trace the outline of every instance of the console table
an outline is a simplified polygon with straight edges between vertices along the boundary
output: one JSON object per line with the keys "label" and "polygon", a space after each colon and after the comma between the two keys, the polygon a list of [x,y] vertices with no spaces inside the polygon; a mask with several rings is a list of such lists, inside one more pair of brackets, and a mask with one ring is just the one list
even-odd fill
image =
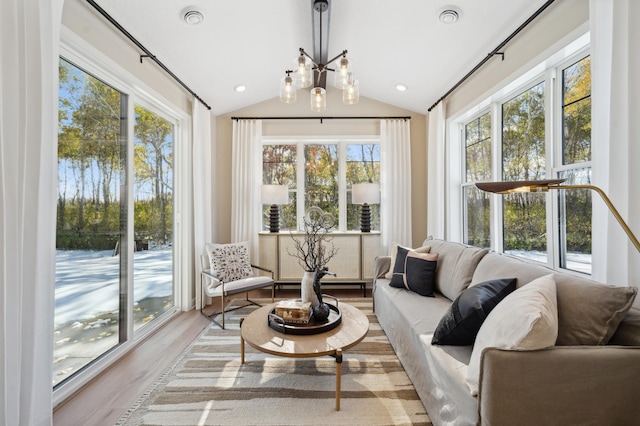
{"label": "console table", "polygon": [[[373,281],[373,267],[375,257],[381,254],[381,238],[379,232],[364,233],[360,232],[330,232],[332,242],[339,252],[327,265],[330,271],[337,274],[337,277],[327,276],[322,279],[324,284],[357,284],[361,286],[366,297],[366,284]],[[259,264],[273,271],[275,284],[291,284],[300,283],[303,272],[296,258],[289,255],[288,251],[293,253],[295,249],[292,238],[302,239],[305,233],[284,231],[279,233],[259,232]]]}

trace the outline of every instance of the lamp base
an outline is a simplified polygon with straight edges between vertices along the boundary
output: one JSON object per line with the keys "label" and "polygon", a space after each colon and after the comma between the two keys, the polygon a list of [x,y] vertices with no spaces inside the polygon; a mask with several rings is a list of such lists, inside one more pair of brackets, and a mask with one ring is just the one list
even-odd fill
{"label": "lamp base", "polygon": [[270,207],[270,211],[269,230],[270,232],[275,233],[279,232],[279,210],[278,205],[274,204],[273,203]]}
{"label": "lamp base", "polygon": [[370,232],[371,230],[371,217],[370,206],[366,203],[364,203],[361,208],[361,218],[360,223],[361,221],[361,232]]}

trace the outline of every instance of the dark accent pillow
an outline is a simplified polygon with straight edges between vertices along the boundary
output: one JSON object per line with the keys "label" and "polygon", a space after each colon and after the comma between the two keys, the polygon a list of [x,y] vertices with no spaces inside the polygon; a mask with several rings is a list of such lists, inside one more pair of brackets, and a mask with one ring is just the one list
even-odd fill
{"label": "dark accent pillow", "polygon": [[497,279],[477,284],[467,288],[457,297],[441,319],[434,333],[431,344],[442,345],[457,345],[461,346],[472,345],[482,324],[493,308],[505,297],[516,289],[517,278],[509,278],[507,279]]}
{"label": "dark accent pillow", "polygon": [[438,253],[419,253],[399,246],[391,280],[389,284],[391,287],[402,288],[406,289],[427,297],[434,297],[435,277]]}

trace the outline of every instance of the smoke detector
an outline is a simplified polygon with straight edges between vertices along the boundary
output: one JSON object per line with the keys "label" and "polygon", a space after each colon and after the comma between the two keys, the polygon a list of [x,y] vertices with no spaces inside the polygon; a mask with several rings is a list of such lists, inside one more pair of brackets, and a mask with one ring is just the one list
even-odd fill
{"label": "smoke detector", "polygon": [[455,7],[448,7],[440,12],[439,17],[440,21],[446,24],[451,24],[455,23],[460,19],[461,13],[459,9]]}
{"label": "smoke detector", "polygon": [[186,8],[182,13],[183,21],[190,25],[195,25],[199,24],[204,21],[204,15],[198,10],[194,8]]}

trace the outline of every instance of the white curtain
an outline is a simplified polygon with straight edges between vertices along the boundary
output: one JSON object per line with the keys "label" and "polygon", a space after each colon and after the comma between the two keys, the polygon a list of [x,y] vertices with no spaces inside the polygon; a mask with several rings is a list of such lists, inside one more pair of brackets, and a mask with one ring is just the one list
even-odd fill
{"label": "white curtain", "polygon": [[[640,3],[636,0],[590,0],[590,9],[592,85],[592,134],[593,184],[602,187],[636,235],[640,234],[640,166],[640,142],[637,125],[640,114],[640,15]],[[593,245],[593,259],[606,259],[606,262],[594,262],[593,275],[595,279],[613,284],[638,286],[640,273],[640,255],[597,195],[593,193],[594,215]],[[640,301],[637,297],[635,306],[640,306]]]}
{"label": "white curtain", "polygon": [[380,180],[381,190],[381,236],[383,253],[388,253],[393,242],[406,246],[412,247],[411,167],[410,121],[402,120],[381,120],[380,124],[381,140],[381,176]]}
{"label": "white curtain", "polygon": [[257,263],[258,245],[258,234],[261,229],[261,219],[262,147],[262,120],[233,120],[232,150],[232,175],[231,184],[232,190],[231,227],[231,234],[232,242],[248,241],[252,261]]}
{"label": "white curtain", "polygon": [[430,111],[429,116],[427,164],[428,164],[427,207],[427,235],[434,238],[443,239],[446,237],[445,208],[446,199],[445,198],[446,172],[445,164],[446,160],[445,155],[445,110],[444,101],[441,101]]}
{"label": "white curtain", "polygon": [[192,171],[193,177],[193,256],[195,263],[195,300],[196,310],[203,306],[201,286],[201,254],[203,254],[205,243],[214,242],[213,227],[212,223],[215,213],[213,202],[213,182],[211,120],[211,111],[194,97],[193,102],[193,129],[192,133],[193,141],[192,157],[193,165]]}
{"label": "white curtain", "polygon": [[59,38],[63,0],[2,0],[0,20],[0,90],[2,101],[0,108],[0,275],[0,413],[0,425],[50,425],[52,421],[52,373],[55,261],[55,235],[57,180],[57,123]]}

